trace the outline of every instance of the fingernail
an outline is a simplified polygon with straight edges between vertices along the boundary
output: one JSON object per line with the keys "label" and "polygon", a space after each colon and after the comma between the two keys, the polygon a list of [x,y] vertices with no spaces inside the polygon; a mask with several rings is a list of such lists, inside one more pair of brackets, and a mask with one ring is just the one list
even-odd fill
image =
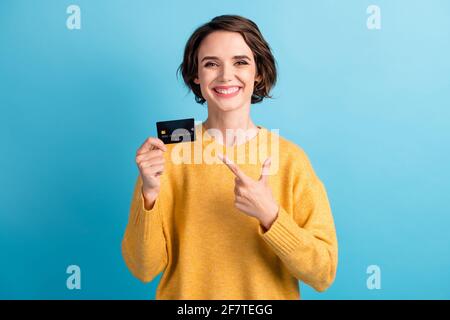
{"label": "fingernail", "polygon": [[230,164],[233,162],[225,155],[225,157],[224,157],[226,162]]}

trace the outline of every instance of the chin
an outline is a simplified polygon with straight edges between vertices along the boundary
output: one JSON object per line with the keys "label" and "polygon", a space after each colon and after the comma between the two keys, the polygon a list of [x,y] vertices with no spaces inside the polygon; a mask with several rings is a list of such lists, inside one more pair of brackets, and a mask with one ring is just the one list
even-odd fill
{"label": "chin", "polygon": [[239,109],[244,105],[244,102],[239,100],[237,101],[223,101],[211,100],[211,104],[208,100],[208,105],[214,106],[214,108],[219,110],[223,112],[227,112]]}
{"label": "chin", "polygon": [[236,110],[240,108],[241,107],[240,103],[239,105],[221,104],[216,104],[217,107],[216,108],[222,111],[226,112]]}

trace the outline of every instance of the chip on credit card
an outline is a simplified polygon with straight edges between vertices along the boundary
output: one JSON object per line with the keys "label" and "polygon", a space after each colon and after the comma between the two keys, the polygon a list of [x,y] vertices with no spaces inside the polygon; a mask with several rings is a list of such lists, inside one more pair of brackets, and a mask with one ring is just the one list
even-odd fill
{"label": "chip on credit card", "polygon": [[166,144],[170,144],[184,142],[188,142],[195,141],[195,125],[194,118],[190,118],[186,119],[175,120],[165,121],[156,122],[158,138]]}

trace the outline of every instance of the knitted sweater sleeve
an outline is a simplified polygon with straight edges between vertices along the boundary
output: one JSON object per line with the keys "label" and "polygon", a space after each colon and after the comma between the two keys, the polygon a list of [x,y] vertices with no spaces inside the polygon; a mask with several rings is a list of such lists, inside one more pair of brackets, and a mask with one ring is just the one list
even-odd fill
{"label": "knitted sweater sleeve", "polygon": [[144,198],[141,191],[142,185],[142,181],[139,175],[136,182],[130,209],[128,222],[122,242],[122,254],[126,264],[129,269],[134,276],[143,282],[151,282],[160,272],[164,270],[167,264],[168,258],[166,247],[166,240],[163,225],[164,206],[162,196],[162,189],[151,210],[146,210],[144,206]]}
{"label": "knitted sweater sleeve", "polygon": [[294,167],[289,168],[293,175],[293,187],[292,193],[294,205],[290,212],[280,206],[278,216],[268,231],[264,230],[260,225],[259,232],[265,241],[274,251],[284,263],[294,277],[321,292],[327,289],[334,281],[337,268],[337,240],[333,217],[324,185],[316,175],[305,153],[301,152],[292,162]]}

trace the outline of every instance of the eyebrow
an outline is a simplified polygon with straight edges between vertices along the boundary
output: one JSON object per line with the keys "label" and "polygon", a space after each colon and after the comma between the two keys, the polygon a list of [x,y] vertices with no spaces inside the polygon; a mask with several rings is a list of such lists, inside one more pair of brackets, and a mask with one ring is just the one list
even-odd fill
{"label": "eyebrow", "polygon": [[[233,57],[234,60],[241,59],[246,59],[250,61],[252,60],[246,55],[238,55]],[[203,62],[205,60],[221,60],[216,56],[206,56],[200,61]]]}

